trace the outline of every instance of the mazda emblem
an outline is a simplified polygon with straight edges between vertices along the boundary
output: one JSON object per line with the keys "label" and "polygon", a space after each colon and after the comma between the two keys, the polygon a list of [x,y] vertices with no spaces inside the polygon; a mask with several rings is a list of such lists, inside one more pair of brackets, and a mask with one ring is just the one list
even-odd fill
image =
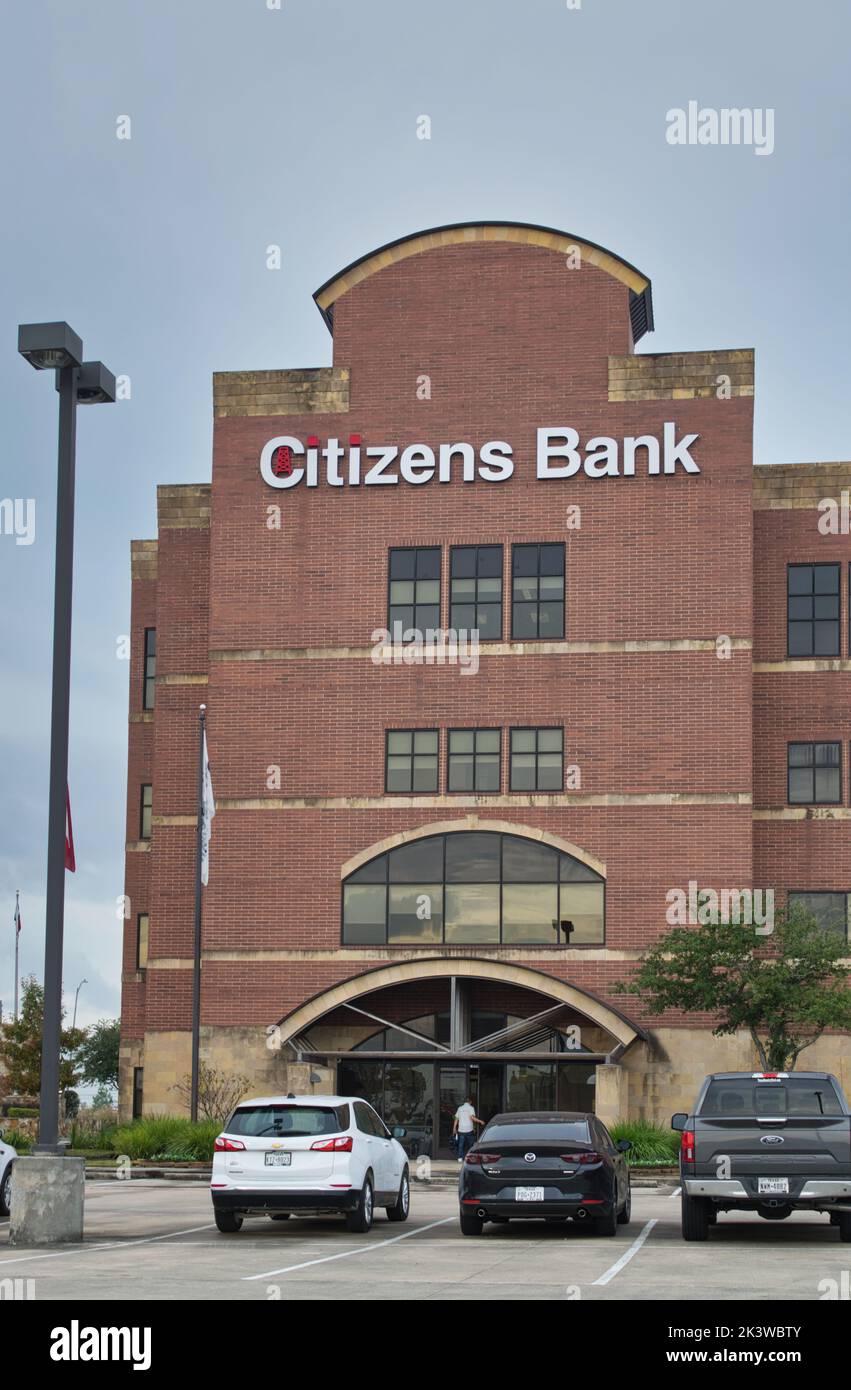
{"label": "mazda emblem", "polygon": [[783,1136],[772,1134],[765,1135],[760,1138],[760,1143],[766,1145],[782,1145],[785,1141]]}
{"label": "mazda emblem", "polygon": [[536,1159],[536,1154],[533,1152],[529,1152],[524,1155],[525,1162],[534,1162]]}

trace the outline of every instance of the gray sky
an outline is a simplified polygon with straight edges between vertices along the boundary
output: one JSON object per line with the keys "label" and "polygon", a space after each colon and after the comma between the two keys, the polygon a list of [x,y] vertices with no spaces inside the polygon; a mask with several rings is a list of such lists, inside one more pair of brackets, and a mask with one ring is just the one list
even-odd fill
{"label": "gray sky", "polygon": [[[653,279],[657,330],[640,344],[648,352],[753,346],[757,355],[756,457],[761,463],[843,459],[851,454],[848,371],[849,13],[833,0],[719,0],[705,7],[676,0],[531,0],[433,0],[426,6],[373,0],[210,0],[31,0],[5,8],[1,87],[5,208],[0,227],[2,497],[36,498],[36,539],[30,546],[0,534],[2,796],[0,800],[0,999],[11,1008],[14,892],[22,889],[22,972],[42,974],[57,399],[49,376],[33,372],[15,353],[17,322],[67,319],[84,339],[86,354],[131,377],[132,400],[79,413],[70,776],[79,872],[67,876],[65,1001],[85,976],[78,1019],[85,1024],[118,1011],[121,926],[114,909],[123,884],[128,666],[115,653],[129,620],[129,540],[155,535],[155,484],[210,479],[212,371],[328,365],[332,343],[310,296],[317,286],[355,257],[421,227],[482,218],[540,222],[601,243],[634,263]],[[775,150],[668,144],[666,113],[692,100],[704,107],[774,109]],[[266,246],[282,246],[281,271],[266,270]],[[131,117],[131,140],[115,138],[120,116]],[[431,117],[431,140],[416,138],[420,115]]]}

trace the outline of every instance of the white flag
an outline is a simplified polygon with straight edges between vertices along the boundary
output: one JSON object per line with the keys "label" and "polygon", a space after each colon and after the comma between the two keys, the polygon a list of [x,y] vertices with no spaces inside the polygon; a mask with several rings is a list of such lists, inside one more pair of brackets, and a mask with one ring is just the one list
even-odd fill
{"label": "white flag", "polygon": [[215,807],[208,755],[205,729],[203,739],[203,784],[201,838],[201,883],[207,886],[209,874],[209,846],[211,834],[211,825],[212,819],[215,814]]}

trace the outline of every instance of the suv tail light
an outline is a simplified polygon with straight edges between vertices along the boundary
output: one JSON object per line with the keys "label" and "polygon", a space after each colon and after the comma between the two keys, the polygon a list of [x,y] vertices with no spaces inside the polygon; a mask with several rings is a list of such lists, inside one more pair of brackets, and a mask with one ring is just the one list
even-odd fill
{"label": "suv tail light", "polygon": [[598,1152],[593,1150],[586,1150],[579,1152],[559,1155],[562,1162],[580,1164],[592,1164],[600,1162],[600,1156]]}
{"label": "suv tail light", "polygon": [[490,1165],[500,1161],[501,1155],[497,1153],[477,1152],[471,1150],[465,1157],[465,1163],[474,1166]]}
{"label": "suv tail light", "polygon": [[693,1131],[683,1130],[681,1136],[681,1158],[683,1162],[691,1164],[695,1162],[695,1135]]}
{"label": "suv tail light", "polygon": [[241,1140],[233,1139],[223,1135],[219,1135],[214,1141],[214,1152],[229,1151],[245,1151],[245,1145]]}
{"label": "suv tail light", "polygon": [[353,1149],[353,1140],[351,1135],[345,1135],[323,1140],[317,1140],[311,1144],[311,1151],[317,1150],[322,1151],[345,1152],[351,1152]]}

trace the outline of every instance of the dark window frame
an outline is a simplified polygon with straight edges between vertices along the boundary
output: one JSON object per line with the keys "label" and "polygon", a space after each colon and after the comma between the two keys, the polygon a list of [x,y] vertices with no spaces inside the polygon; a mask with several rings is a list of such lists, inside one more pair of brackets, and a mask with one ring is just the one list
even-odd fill
{"label": "dark window frame", "polygon": [[[476,572],[474,578],[475,589],[472,604],[476,609],[480,606],[495,606],[494,600],[479,600],[479,578],[492,578],[496,576],[479,576],[479,555],[482,550],[499,550],[500,557],[499,633],[491,637],[479,637],[479,642],[499,642],[503,640],[505,617],[505,546],[499,543],[485,543],[468,545],[450,545],[449,550],[449,569],[448,582],[449,604],[449,630],[459,630],[453,619],[453,609],[456,605],[452,595],[453,579],[466,577],[453,575],[453,557],[459,551],[473,549],[476,553]],[[469,602],[465,605],[464,600],[457,600],[458,606],[470,606]]]}
{"label": "dark window frame", "polygon": [[[152,783],[146,783],[142,782],[140,786],[139,815],[139,840],[148,840],[152,838],[152,804],[153,794]],[[149,817],[148,834],[144,834],[145,818],[145,813],[147,809]],[[146,806],[145,797],[146,790],[150,792],[150,803]]]}
{"label": "dark window frame", "polygon": [[[499,886],[499,939],[491,942],[454,942],[446,940],[445,899],[443,904],[441,936],[439,941],[424,942],[421,946],[415,943],[397,943],[388,939],[390,911],[390,850],[381,851],[374,859],[385,858],[385,875],[383,881],[376,880],[375,886],[384,886],[384,939],[376,942],[347,941],[345,933],[345,891],[351,875],[340,881],[340,945],[369,952],[379,946],[389,950],[436,951],[456,946],[464,950],[486,951],[502,945],[527,948],[531,950],[550,949],[555,945],[561,949],[587,950],[604,948],[607,941],[607,880],[587,865],[582,865],[595,877],[581,880],[560,879],[560,871],[556,878],[558,921],[567,920],[562,918],[561,886],[569,887],[573,882],[598,883],[602,886],[602,931],[600,940],[588,942],[573,942],[563,939],[559,929],[556,941],[529,942],[504,939],[503,885],[515,886],[518,881],[503,878],[503,840],[507,838],[523,841],[526,837],[513,835],[509,832],[487,831],[482,833],[499,836],[499,877],[493,881]],[[445,891],[447,885],[446,866],[446,847],[450,835],[460,832],[441,832],[437,835],[425,835],[404,843],[408,845],[421,841],[442,838],[442,861],[441,888]],[[555,846],[546,845],[559,856],[568,860],[583,864],[580,860]],[[529,886],[539,886],[544,880],[529,880]],[[467,880],[458,880],[459,885]]]}
{"label": "dark window frame", "polygon": [[133,1074],[132,1107],[132,1119],[141,1118],[143,1113],[144,1073],[144,1067],[133,1067]]}
{"label": "dark window frame", "polygon": [[[441,761],[440,728],[412,728],[389,728],[385,730],[384,767],[384,795],[433,795],[440,792],[440,767]],[[431,733],[437,735],[437,748],[435,754],[435,787],[429,790],[415,790],[413,786],[415,747],[414,748],[414,736],[419,733]],[[389,748],[390,736],[394,734],[412,734],[412,743],[410,757],[410,777],[411,785],[409,791],[403,791],[397,788],[389,789]]]}
{"label": "dark window frame", "polygon": [[[809,562],[789,562],[786,567],[787,589],[786,622],[786,655],[788,660],[796,661],[807,660],[827,660],[839,658],[841,654],[841,633],[842,625],[841,602],[841,562],[825,561],[811,561]],[[793,570],[809,569],[813,570],[818,567],[833,567],[837,575],[836,594],[838,610],[836,619],[792,619],[790,615],[791,598],[807,596],[791,594],[789,586],[790,576]],[[836,623],[836,650],[831,652],[795,654],[791,650],[791,624],[793,622],[809,622],[813,628],[813,646],[815,646],[815,634],[814,630],[816,621],[828,621]],[[814,587],[812,593],[815,598]]]}
{"label": "dark window frame", "polygon": [[[136,970],[146,970],[149,956],[149,940],[150,918],[150,913],[146,911],[137,913],[136,922],[136,939],[135,948]],[[147,919],[148,928],[145,940],[145,960],[143,964],[141,958],[141,924],[143,918]]]}
{"label": "dark window frame", "polygon": [[[565,640],[567,620],[567,548],[565,542],[555,541],[542,541],[540,542],[513,542],[511,548],[510,582],[511,586],[511,607],[510,628],[511,640],[527,642],[561,640]],[[536,626],[538,630],[535,636],[518,635],[515,630],[515,610],[516,606],[515,591],[515,555],[518,550],[528,549],[534,546],[538,549],[536,576],[538,583],[538,596],[535,601],[536,611]],[[540,596],[541,564],[541,549],[545,547],[558,547],[562,553],[562,594],[561,598],[562,614],[561,632],[540,636],[540,609],[542,603],[555,603],[560,601],[555,599],[542,600]]]}
{"label": "dark window frame", "polygon": [[834,889],[788,888],[786,892],[786,904],[788,908],[792,894],[806,895],[812,897],[820,894],[841,897],[845,897],[845,941],[851,943],[851,923],[849,923],[849,898],[851,898],[851,890]]}
{"label": "dark window frame", "polygon": [[[144,630],[142,672],[142,711],[152,711],[155,707],[156,649],[156,627],[146,627]],[[152,643],[148,641],[152,638]]]}
{"label": "dark window frame", "polygon": [[[438,556],[438,594],[437,603],[438,613],[437,630],[442,630],[443,596],[443,547],[439,545],[423,545],[421,546],[392,546],[388,548],[387,565],[387,627],[392,641],[394,620],[392,612],[393,605],[391,601],[392,569],[392,556],[398,553],[415,553],[430,551],[436,552]],[[416,620],[417,614],[416,587],[412,604],[413,614],[411,628],[424,634],[429,628],[419,628]],[[416,586],[416,559],[414,585]]]}
{"label": "dark window frame", "polygon": [[[787,806],[840,806],[844,804],[843,795],[842,740],[832,739],[816,739],[812,740],[787,740]],[[839,758],[837,767],[838,775],[838,794],[835,800],[815,800],[816,763],[814,750],[820,744],[828,744],[838,748]],[[793,746],[798,747],[805,747],[813,750],[813,760],[811,764],[799,764],[793,769],[799,771],[803,768],[812,767],[813,799],[792,800],[791,789],[791,780],[793,765],[790,760],[790,751]]]}
{"label": "dark window frame", "polygon": [[[503,754],[503,727],[491,726],[479,726],[473,727],[461,726],[447,729],[445,762],[446,768],[446,795],[500,795],[502,790]],[[472,733],[474,737],[473,752],[473,788],[455,789],[451,787],[451,737],[453,733]],[[478,734],[483,733],[494,733],[498,733],[497,768],[498,781],[496,789],[483,789],[476,786],[476,767]]]}
{"label": "dark window frame", "polygon": [[[557,725],[531,726],[509,726],[508,737],[509,792],[559,795],[564,792],[565,762],[565,749],[564,726]],[[561,733],[561,754],[562,768],[559,788],[542,788],[538,785],[540,772],[539,761],[541,751],[538,745],[538,735],[542,732],[550,732],[557,731]],[[513,765],[513,735],[517,732],[535,733],[535,788],[519,788],[514,786]]]}

